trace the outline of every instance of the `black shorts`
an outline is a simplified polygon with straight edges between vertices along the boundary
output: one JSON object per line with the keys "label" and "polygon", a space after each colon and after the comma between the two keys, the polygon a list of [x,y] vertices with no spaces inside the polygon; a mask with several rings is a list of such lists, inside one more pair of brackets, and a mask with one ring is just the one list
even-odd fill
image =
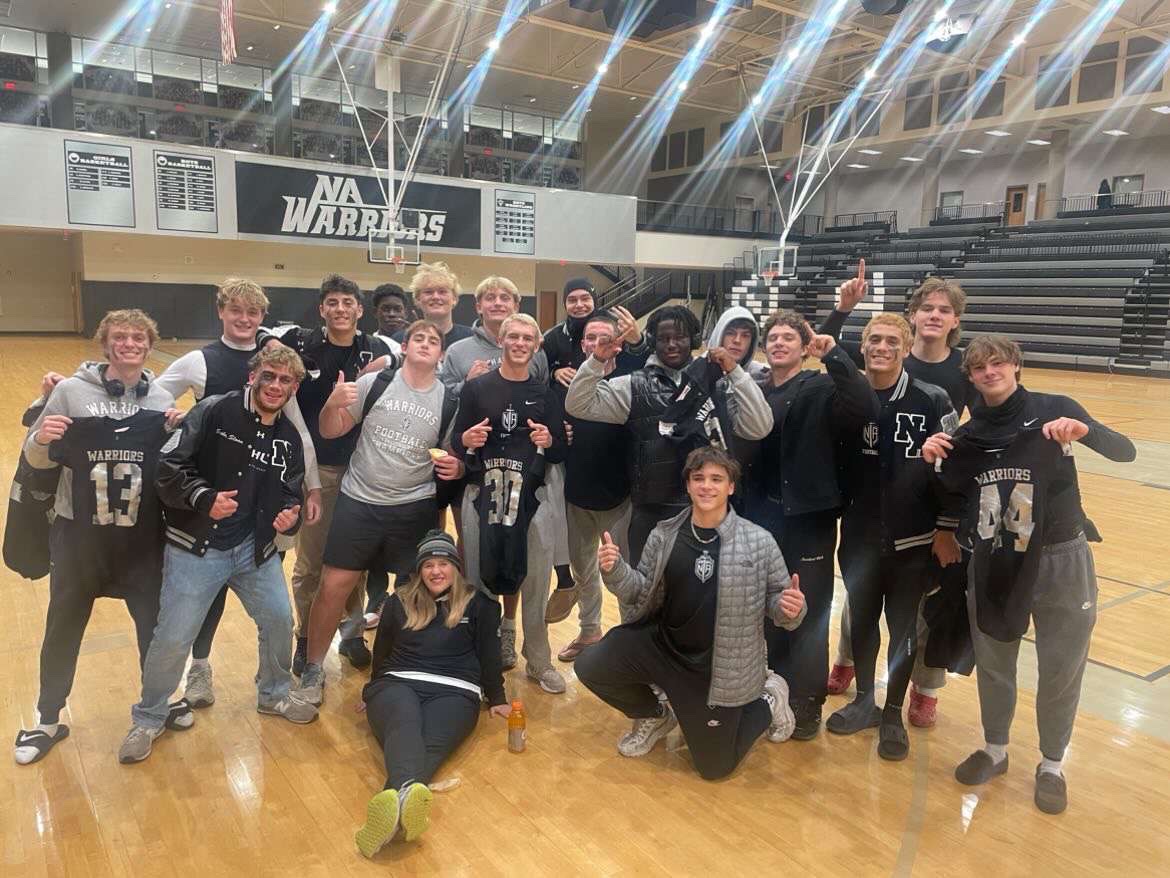
{"label": "black shorts", "polygon": [[399,505],[387,506],[365,503],[341,493],[338,497],[323,554],[323,564],[347,570],[383,569],[393,574],[408,574],[413,571],[417,547],[427,532],[438,526],[438,505],[434,497]]}

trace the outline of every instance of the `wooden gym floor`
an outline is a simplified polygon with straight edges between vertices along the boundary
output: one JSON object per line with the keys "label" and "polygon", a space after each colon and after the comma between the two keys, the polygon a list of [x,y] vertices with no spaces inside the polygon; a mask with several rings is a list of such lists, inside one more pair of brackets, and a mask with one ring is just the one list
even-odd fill
{"label": "wooden gym floor", "polygon": [[[1165,551],[1170,505],[1170,381],[1034,370],[1024,372],[1028,387],[1072,394],[1096,416],[1139,442],[1139,462],[1118,467],[1079,449],[1085,505],[1107,540],[1096,548],[1101,607],[1076,732],[1065,764],[1072,804],[1062,817],[1045,816],[1031,804],[1036,751],[1033,650],[1025,644],[1021,661],[1022,689],[1008,774],[980,789],[961,788],[952,778],[953,767],[981,742],[975,680],[952,676],[941,698],[939,723],[929,731],[911,730],[911,758],[895,765],[876,757],[874,733],[774,745],[762,740],[730,779],[710,784],[696,777],[677,731],[645,760],[624,760],[614,748],[628,722],[583,689],[570,674],[567,695],[546,696],[517,669],[507,675],[508,696],[523,698],[530,717],[528,753],[508,754],[503,723],[482,718],[474,736],[439,773],[459,785],[436,795],[432,828],[419,844],[393,845],[371,863],[356,853],[351,839],[368,799],[384,782],[381,754],[356,707],[364,677],[330,654],[326,704],[318,722],[304,728],[254,712],[255,629],[233,597],[211,654],[218,699],[189,732],[165,734],[143,765],[120,766],[115,757],[138,693],[139,671],[130,618],[116,601],[100,601],[89,627],[65,721],[73,734],[38,765],[23,767],[0,757],[0,876],[199,874],[205,876],[430,874],[687,875],[759,874],[846,875],[1146,876],[1170,874],[1170,554]],[[0,607],[7,634],[0,646],[0,732],[9,737],[32,723],[48,580],[29,582],[1,570]],[[0,471],[12,474],[23,435],[18,419],[47,368],[67,372],[97,351],[89,341],[63,337],[1,338]],[[151,364],[157,371],[193,344],[163,343]],[[576,627],[568,620],[552,629],[554,649],[571,639]],[[607,594],[605,625],[617,624],[616,606]],[[843,701],[832,697],[825,715]]]}

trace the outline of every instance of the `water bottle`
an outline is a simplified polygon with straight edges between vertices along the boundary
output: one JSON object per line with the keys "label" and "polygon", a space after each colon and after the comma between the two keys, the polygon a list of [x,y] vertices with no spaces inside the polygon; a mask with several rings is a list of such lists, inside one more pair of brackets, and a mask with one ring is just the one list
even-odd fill
{"label": "water bottle", "polygon": [[507,720],[508,728],[508,748],[510,752],[521,753],[525,751],[526,745],[526,719],[522,702],[514,699],[511,706],[511,712]]}

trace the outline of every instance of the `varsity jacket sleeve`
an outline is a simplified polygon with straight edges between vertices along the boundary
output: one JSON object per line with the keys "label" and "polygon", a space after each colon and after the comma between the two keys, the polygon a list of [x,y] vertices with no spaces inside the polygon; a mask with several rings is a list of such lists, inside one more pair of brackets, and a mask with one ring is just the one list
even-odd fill
{"label": "varsity jacket sleeve", "polygon": [[728,412],[731,418],[733,431],[742,438],[750,440],[761,440],[771,432],[774,422],[773,413],[760,388],[742,367],[737,364],[726,376],[728,383]]}
{"label": "varsity jacket sleeve", "polygon": [[860,369],[864,363],[859,344],[849,341],[843,341],[840,336],[848,317],[849,313],[833,309],[818,330],[820,334],[830,335]]}
{"label": "varsity jacket sleeve", "polygon": [[490,706],[497,706],[507,703],[502,668],[501,642],[499,633],[501,613],[499,603],[486,597],[479,591],[471,599],[476,604],[476,628],[475,632],[476,650],[481,672],[481,686]]}
{"label": "varsity jacket sleeve", "polygon": [[[294,525],[282,533],[286,536],[292,536],[298,532],[304,520],[304,486],[306,461],[303,453],[298,455],[293,455],[293,459],[288,462],[281,481],[282,509],[288,509],[298,505],[302,508]],[[296,429],[290,420],[287,425],[292,431]]]}
{"label": "varsity jacket sleeve", "polygon": [[1044,423],[1059,417],[1068,417],[1082,422],[1089,428],[1089,432],[1079,442],[1108,459],[1118,462],[1131,462],[1136,459],[1137,453],[1135,446],[1129,438],[1097,421],[1076,401],[1066,396],[1053,395],[1048,398],[1055,402],[1052,412],[1044,412]]}
{"label": "varsity jacket sleeve", "polygon": [[201,397],[205,391],[207,369],[206,360],[201,350],[193,350],[173,361],[153,382],[167,391],[177,400],[182,394],[189,390],[197,397]]}
{"label": "varsity jacket sleeve", "polygon": [[628,375],[605,380],[603,366],[595,357],[589,356],[577,371],[567,391],[564,404],[565,410],[571,416],[585,420],[621,425],[627,422],[631,410],[632,396],[631,380]]}
{"label": "varsity jacket sleeve", "polygon": [[297,396],[295,392],[284,406],[284,413],[288,420],[296,429],[301,438],[301,446],[304,450],[305,472],[305,491],[319,491],[321,487],[321,475],[317,468],[317,450],[313,446],[313,437],[309,435],[309,425],[305,423],[305,417],[301,412],[301,408],[297,401]]}
{"label": "varsity jacket sleeve", "polygon": [[191,509],[203,515],[208,515],[217,493],[211,483],[199,472],[197,461],[199,451],[213,427],[215,405],[224,397],[207,397],[191,409],[183,420],[178,441],[172,450],[160,457],[156,473],[156,486],[160,500],[167,506],[178,509]]}
{"label": "varsity jacket sleeve", "polygon": [[858,369],[849,355],[838,343],[823,359],[826,370],[834,385],[832,408],[835,429],[842,434],[861,429],[867,423],[878,419],[880,408],[877,398],[865,377]]}
{"label": "varsity jacket sleeve", "polygon": [[799,626],[807,614],[807,603],[795,618],[788,618],[781,609],[780,601],[782,592],[791,586],[791,581],[783,556],[771,534],[764,533],[766,548],[764,554],[767,566],[766,575],[766,594],[765,603],[767,615],[776,626],[792,631]]}
{"label": "varsity jacket sleeve", "polygon": [[392,652],[398,632],[402,630],[405,619],[403,608],[400,600],[396,594],[392,593],[387,596],[376,633],[373,647],[370,676],[372,680],[377,678],[382,672],[382,668]]}
{"label": "varsity jacket sleeve", "polygon": [[630,566],[623,558],[619,557],[612,570],[607,573],[602,570],[602,579],[606,586],[619,600],[622,605],[636,606],[640,604],[654,584],[650,579],[652,572],[658,569],[658,558],[663,550],[665,537],[662,527],[656,527],[650,533],[645,544],[637,569]]}

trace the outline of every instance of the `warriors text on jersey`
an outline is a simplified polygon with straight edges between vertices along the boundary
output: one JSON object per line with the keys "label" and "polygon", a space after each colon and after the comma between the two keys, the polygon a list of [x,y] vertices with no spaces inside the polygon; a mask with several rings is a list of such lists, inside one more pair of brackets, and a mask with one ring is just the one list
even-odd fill
{"label": "warriors text on jersey", "polygon": [[[75,418],[62,438],[50,444],[49,458],[72,470],[72,498],[73,516],[70,552],[82,553],[93,562],[95,576],[106,570],[108,586],[100,592],[122,597],[121,588],[133,587],[134,572],[156,564],[162,555],[162,515],[154,485],[156,466],[167,434],[164,413],[144,409],[127,418],[115,419],[103,417]],[[143,584],[158,589],[158,581]]]}

